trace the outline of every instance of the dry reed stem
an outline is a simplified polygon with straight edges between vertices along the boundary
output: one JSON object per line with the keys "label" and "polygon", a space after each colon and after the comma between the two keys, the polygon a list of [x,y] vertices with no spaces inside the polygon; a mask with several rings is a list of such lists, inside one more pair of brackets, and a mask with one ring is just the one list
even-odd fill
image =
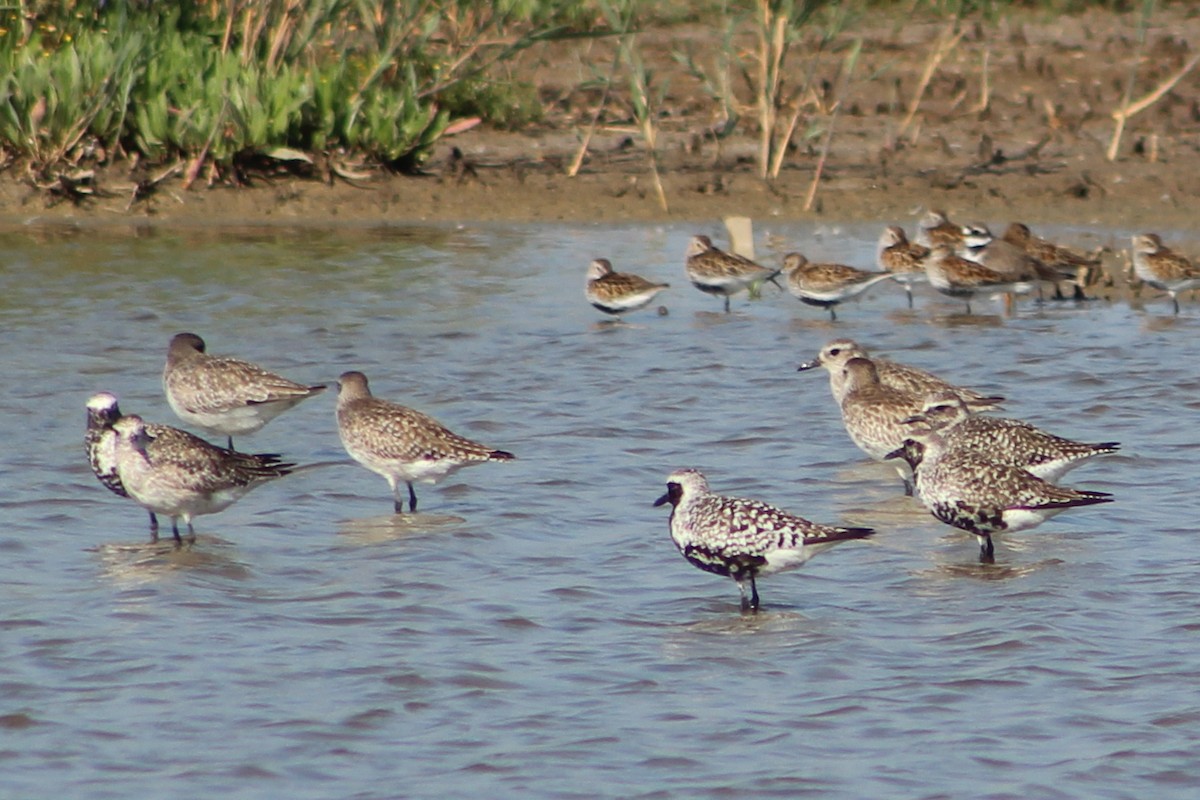
{"label": "dry reed stem", "polygon": [[[1120,108],[1113,111],[1111,115],[1115,121],[1114,132],[1106,156],[1109,161],[1115,161],[1119,152],[1121,140],[1127,120],[1157,102],[1200,63],[1200,55],[1196,55],[1185,64],[1182,68],[1162,82],[1158,87],[1135,102],[1129,103],[1128,96],[1131,92],[1127,91],[1126,98]],[[1129,88],[1132,89],[1132,80]]]}
{"label": "dry reed stem", "polygon": [[942,61],[957,45],[964,35],[965,31],[954,32],[954,28],[958,25],[959,21],[957,16],[948,23],[939,37],[938,44],[931,53],[915,92],[906,115],[897,133],[897,139],[902,138],[915,117],[921,101],[934,74]]}
{"label": "dry reed stem", "polygon": [[599,103],[584,136],[576,155],[568,169],[566,175],[572,178],[577,176],[590,145],[590,141],[598,126],[600,117],[608,100],[614,78],[620,62],[621,54],[620,46],[615,51],[608,75],[605,81],[604,89]]}

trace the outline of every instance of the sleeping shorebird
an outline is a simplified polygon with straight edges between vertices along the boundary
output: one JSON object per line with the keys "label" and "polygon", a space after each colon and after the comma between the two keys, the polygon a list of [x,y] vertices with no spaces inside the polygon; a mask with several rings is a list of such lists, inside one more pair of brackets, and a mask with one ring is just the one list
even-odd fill
{"label": "sleeping shorebird", "polygon": [[407,485],[410,512],[416,510],[417,502],[413,482],[435,483],[464,467],[482,463],[514,460],[514,454],[485,446],[454,433],[426,414],[373,396],[364,373],[349,370],[340,376],[336,415],[340,438],[348,454],[366,468],[384,477],[392,490],[395,513],[404,511],[399,488],[402,482]]}
{"label": "sleeping shorebird", "polygon": [[1157,234],[1147,233],[1132,236],[1133,252],[1133,264],[1137,276],[1148,285],[1167,292],[1172,299],[1175,315],[1180,312],[1177,296],[1179,292],[1200,287],[1200,267],[1162,243],[1161,239]]}
{"label": "sleeping shorebird", "polygon": [[[1033,234],[1027,225],[1019,222],[1011,222],[1005,232],[1002,239],[1020,248],[1026,253],[1048,267],[1061,273],[1073,275],[1071,282],[1074,288],[1073,300],[1087,300],[1082,287],[1088,284],[1094,270],[1100,269],[1100,259],[1082,255],[1069,248],[1054,243]],[[1056,299],[1062,298],[1056,284]]]}
{"label": "sleeping shorebird", "polygon": [[835,306],[860,294],[880,282],[895,278],[891,272],[873,273],[845,265],[832,263],[812,263],[799,253],[791,253],[784,257],[783,273],[785,274],[788,291],[804,303],[828,309],[832,320],[836,320]]}
{"label": "sleeping shorebird", "polygon": [[927,212],[918,223],[917,233],[914,240],[918,244],[927,248],[931,249],[937,245],[943,244],[956,251],[963,243],[963,237],[962,226],[950,221],[946,213],[935,209]]}
{"label": "sleeping shorebird", "polygon": [[601,258],[592,261],[587,271],[585,292],[588,302],[596,308],[608,314],[617,315],[642,308],[651,303],[659,293],[670,286],[666,283],[654,283],[634,274],[615,272],[609,260]]}
{"label": "sleeping shorebird", "polygon": [[186,332],[175,335],[170,343],[162,380],[169,405],[177,416],[185,422],[210,432],[228,436],[228,449],[233,449],[233,435],[253,434],[278,415],[325,389],[325,384],[303,386],[256,365],[236,358],[207,354],[204,340],[195,334]]}
{"label": "sleeping shorebird", "polygon": [[776,277],[780,271],[764,267],[745,257],[723,251],[713,245],[709,237],[695,234],[690,241],[686,254],[685,271],[692,284],[702,292],[724,297],[725,312],[730,312],[730,297],[746,289],[752,297],[757,296],[762,283],[769,280],[779,286]]}
{"label": "sleeping shorebird", "polygon": [[680,552],[689,563],[704,571],[733,578],[739,586],[742,611],[758,611],[759,605],[756,578],[799,567],[817,552],[840,542],[869,537],[875,532],[871,528],[830,526],[812,522],[760,501],[722,496],[711,492],[705,476],[695,469],[679,469],[667,477],[667,492],[653,504],[658,507],[669,502],[672,506],[669,525],[671,538]]}

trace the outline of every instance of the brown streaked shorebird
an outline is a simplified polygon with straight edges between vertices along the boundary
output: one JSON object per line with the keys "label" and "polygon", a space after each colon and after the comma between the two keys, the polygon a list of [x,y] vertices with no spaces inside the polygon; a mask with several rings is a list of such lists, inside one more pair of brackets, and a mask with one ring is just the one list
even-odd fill
{"label": "brown streaked shorebird", "polygon": [[[1093,271],[1099,268],[1101,263],[1100,259],[1082,255],[1071,249],[1034,235],[1027,225],[1019,222],[1011,222],[1001,239],[1020,248],[1026,253],[1051,269],[1061,273],[1074,275],[1071,280],[1074,294],[1072,299],[1087,300],[1082,287],[1088,284]],[[1061,294],[1056,283],[1056,298],[1061,298]]]}
{"label": "brown streaked shorebird", "polygon": [[962,226],[950,221],[945,211],[933,209],[927,212],[918,223],[917,233],[914,240],[917,244],[932,249],[935,245],[943,244],[956,251],[963,244],[963,235]]}
{"label": "brown streaked shorebird", "polygon": [[[856,446],[874,460],[883,463],[890,454],[902,447],[904,440],[910,437],[912,427],[904,422],[921,411],[923,397],[882,384],[877,368],[869,358],[854,357],[845,363],[843,370],[846,391],[840,406],[845,429]],[[913,485],[903,466],[897,463],[896,468],[904,482],[906,496],[912,494]]]}
{"label": "brown streaked shorebird", "polygon": [[273,418],[326,388],[325,384],[303,385],[271,372],[255,364],[231,357],[210,355],[202,338],[195,334],[184,332],[174,336],[170,343],[162,380],[169,405],[181,420],[210,432],[228,436],[228,449],[233,449],[233,436],[256,433]]}
{"label": "brown streaked shorebird", "polygon": [[934,517],[947,524],[975,535],[980,542],[980,560],[989,563],[994,560],[993,537],[1001,533],[1019,531],[1035,527],[1051,517],[1069,508],[1110,502],[1114,499],[1108,493],[1076,490],[1054,485],[1019,467],[997,463],[970,449],[948,447],[942,434],[927,427],[914,425],[905,444],[887,457],[906,460],[914,474],[918,497]]}
{"label": "brown streaked shorebird", "polygon": [[657,507],[669,502],[672,506],[669,525],[672,541],[688,562],[704,571],[733,578],[739,586],[742,611],[758,611],[759,605],[756,578],[799,567],[816,553],[840,542],[869,537],[875,532],[871,528],[830,526],[811,522],[761,501],[723,496],[712,493],[704,475],[695,469],[679,469],[667,477],[667,492],[653,504]]}
{"label": "brown streaked shorebird", "polygon": [[[87,427],[85,433],[85,445],[93,472],[103,485],[118,496],[130,497],[119,475],[116,453],[117,435],[113,425],[123,417],[116,396],[106,391],[94,395],[87,401]],[[207,452],[206,447],[215,447],[190,433],[170,426],[144,422],[147,439],[145,449],[152,463],[161,449],[170,459],[179,453]],[[222,454],[221,458],[239,463],[251,471],[274,467],[287,468],[291,466],[283,463],[278,454],[246,454],[218,447]],[[148,507],[151,535],[156,538],[159,525],[155,511]]]}
{"label": "brown streaked shorebird", "polygon": [[1019,467],[1050,483],[1056,483],[1069,471],[1095,457],[1115,453],[1121,448],[1118,442],[1087,444],[1051,434],[1021,420],[972,414],[961,398],[953,392],[943,391],[926,396],[920,413],[905,420],[907,424],[926,425],[941,434],[947,447],[971,450],[997,463]]}
{"label": "brown streaked shorebird", "polygon": [[1177,295],[1179,292],[1200,287],[1200,267],[1162,243],[1161,238],[1152,232],[1132,236],[1133,263],[1135,272],[1142,281],[1153,287],[1167,292],[1172,299],[1175,315],[1180,311]]}
{"label": "brown streaked shorebird", "polygon": [[[192,519],[197,516],[217,513],[227,508],[251,490],[268,481],[289,474],[295,464],[281,463],[275,455],[258,456],[230,451],[183,432],[151,439],[144,421],[136,415],[121,416],[111,425],[114,436],[111,453],[120,483],[127,496],[152,513],[171,517],[174,540],[182,542],[177,522],[182,518],[191,537],[195,538]],[[152,539],[157,540],[157,530],[152,528]]]}
{"label": "brown streaked shorebird", "polygon": [[971,313],[970,299],[977,294],[998,294],[1025,293],[1032,289],[1037,281],[1020,279],[997,271],[975,261],[958,256],[945,245],[935,245],[925,263],[925,269],[931,285],[938,291],[948,296],[960,298],[965,301],[967,314]]}
{"label": "brown streaked shorebird", "polygon": [[905,288],[909,308],[913,308],[913,299],[912,288],[914,283],[923,283],[928,282],[923,261],[930,255],[930,248],[909,241],[902,227],[893,225],[885,228],[877,242],[876,259],[878,267],[891,273]]}
{"label": "brown streaked shorebird", "polygon": [[853,340],[841,338],[828,342],[813,360],[801,364],[797,371],[805,371],[821,367],[825,368],[829,374],[831,391],[836,403],[840,406],[847,392],[844,371],[845,364],[852,358],[868,358],[874,363],[881,382],[885,385],[907,393],[923,397],[933,392],[949,391],[961,396],[972,410],[984,410],[997,407],[1005,400],[1001,396],[986,396],[974,390],[954,385],[922,369],[879,357],[870,356],[867,350]]}
{"label": "brown streaked shorebird", "polygon": [[433,484],[464,467],[487,462],[511,461],[516,457],[511,453],[491,448],[454,433],[428,415],[407,407],[374,397],[369,389],[367,377],[359,371],[347,371],[340,376],[336,415],[340,438],[348,454],[363,466],[385,478],[392,490],[395,513],[403,513],[403,502],[399,489],[402,481],[407,487],[410,512],[416,510],[417,502],[413,482],[424,482]]}
{"label": "brown streaked shorebird", "polygon": [[873,286],[885,280],[895,279],[891,272],[873,273],[837,263],[813,263],[801,254],[792,252],[785,256],[782,271],[785,275],[788,291],[804,303],[828,309],[832,320],[836,320],[835,305],[857,296]]}
{"label": "brown streaked shorebird", "polygon": [[[1038,291],[1039,301],[1042,297],[1041,283],[1051,283],[1057,289],[1058,282],[1072,279],[1073,275],[1056,270],[1028,254],[1023,248],[1001,239],[996,239],[987,226],[980,223],[964,226],[964,244],[958,255],[977,262],[1017,281],[1029,282]],[[1007,301],[1010,311],[1013,303],[1011,296],[1019,292],[1008,292],[1010,297]]]}
{"label": "brown streaked shorebird", "polygon": [[686,254],[685,272],[694,286],[705,293],[724,297],[725,312],[730,312],[730,297],[746,289],[752,297],[757,295],[762,283],[769,280],[779,286],[776,277],[781,270],[764,267],[740,255],[723,251],[713,245],[709,236],[696,235],[691,238]]}
{"label": "brown streaked shorebird", "polygon": [[666,283],[653,283],[635,274],[615,272],[608,259],[599,258],[592,261],[587,271],[585,292],[588,302],[596,308],[608,314],[617,315],[642,308],[651,303],[659,293],[670,286]]}

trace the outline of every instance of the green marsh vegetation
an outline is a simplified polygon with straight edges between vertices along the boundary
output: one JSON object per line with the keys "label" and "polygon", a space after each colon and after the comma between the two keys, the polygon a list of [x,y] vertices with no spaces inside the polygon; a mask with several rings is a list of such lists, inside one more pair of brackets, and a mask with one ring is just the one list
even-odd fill
{"label": "green marsh vegetation", "polygon": [[[38,186],[94,166],[133,161],[193,180],[238,182],[255,163],[286,163],[331,178],[339,164],[364,163],[398,171],[416,169],[445,135],[478,123],[516,129],[541,120],[542,100],[514,65],[548,59],[545,48],[573,39],[606,42],[592,50],[591,83],[604,89],[590,124],[627,121],[637,132],[662,205],[667,203],[657,176],[657,133],[669,86],[654,66],[665,53],[647,51],[646,32],[699,23],[712,31],[711,46],[671,45],[665,58],[676,61],[712,104],[718,139],[736,131],[758,139],[757,175],[769,181],[778,175],[786,149],[797,140],[828,143],[843,93],[852,92],[857,24],[884,8],[897,18],[945,19],[948,28],[938,51],[954,48],[956,27],[967,19],[993,20],[1008,13],[1072,13],[1091,7],[1125,11],[1134,0],[712,0],[698,5],[674,0],[502,0],[491,2],[440,0],[58,0],[8,0],[0,6],[0,169],[17,170]],[[823,61],[835,65],[833,97],[816,90]],[[581,131],[581,161],[591,135]],[[916,92],[910,114],[922,100]]]}

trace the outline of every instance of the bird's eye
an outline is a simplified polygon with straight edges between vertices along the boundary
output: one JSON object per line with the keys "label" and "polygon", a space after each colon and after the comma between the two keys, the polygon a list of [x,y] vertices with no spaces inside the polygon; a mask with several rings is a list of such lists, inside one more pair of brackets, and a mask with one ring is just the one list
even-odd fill
{"label": "bird's eye", "polygon": [[830,351],[830,355],[835,356],[839,355],[841,351],[840,348],[835,348]]}

